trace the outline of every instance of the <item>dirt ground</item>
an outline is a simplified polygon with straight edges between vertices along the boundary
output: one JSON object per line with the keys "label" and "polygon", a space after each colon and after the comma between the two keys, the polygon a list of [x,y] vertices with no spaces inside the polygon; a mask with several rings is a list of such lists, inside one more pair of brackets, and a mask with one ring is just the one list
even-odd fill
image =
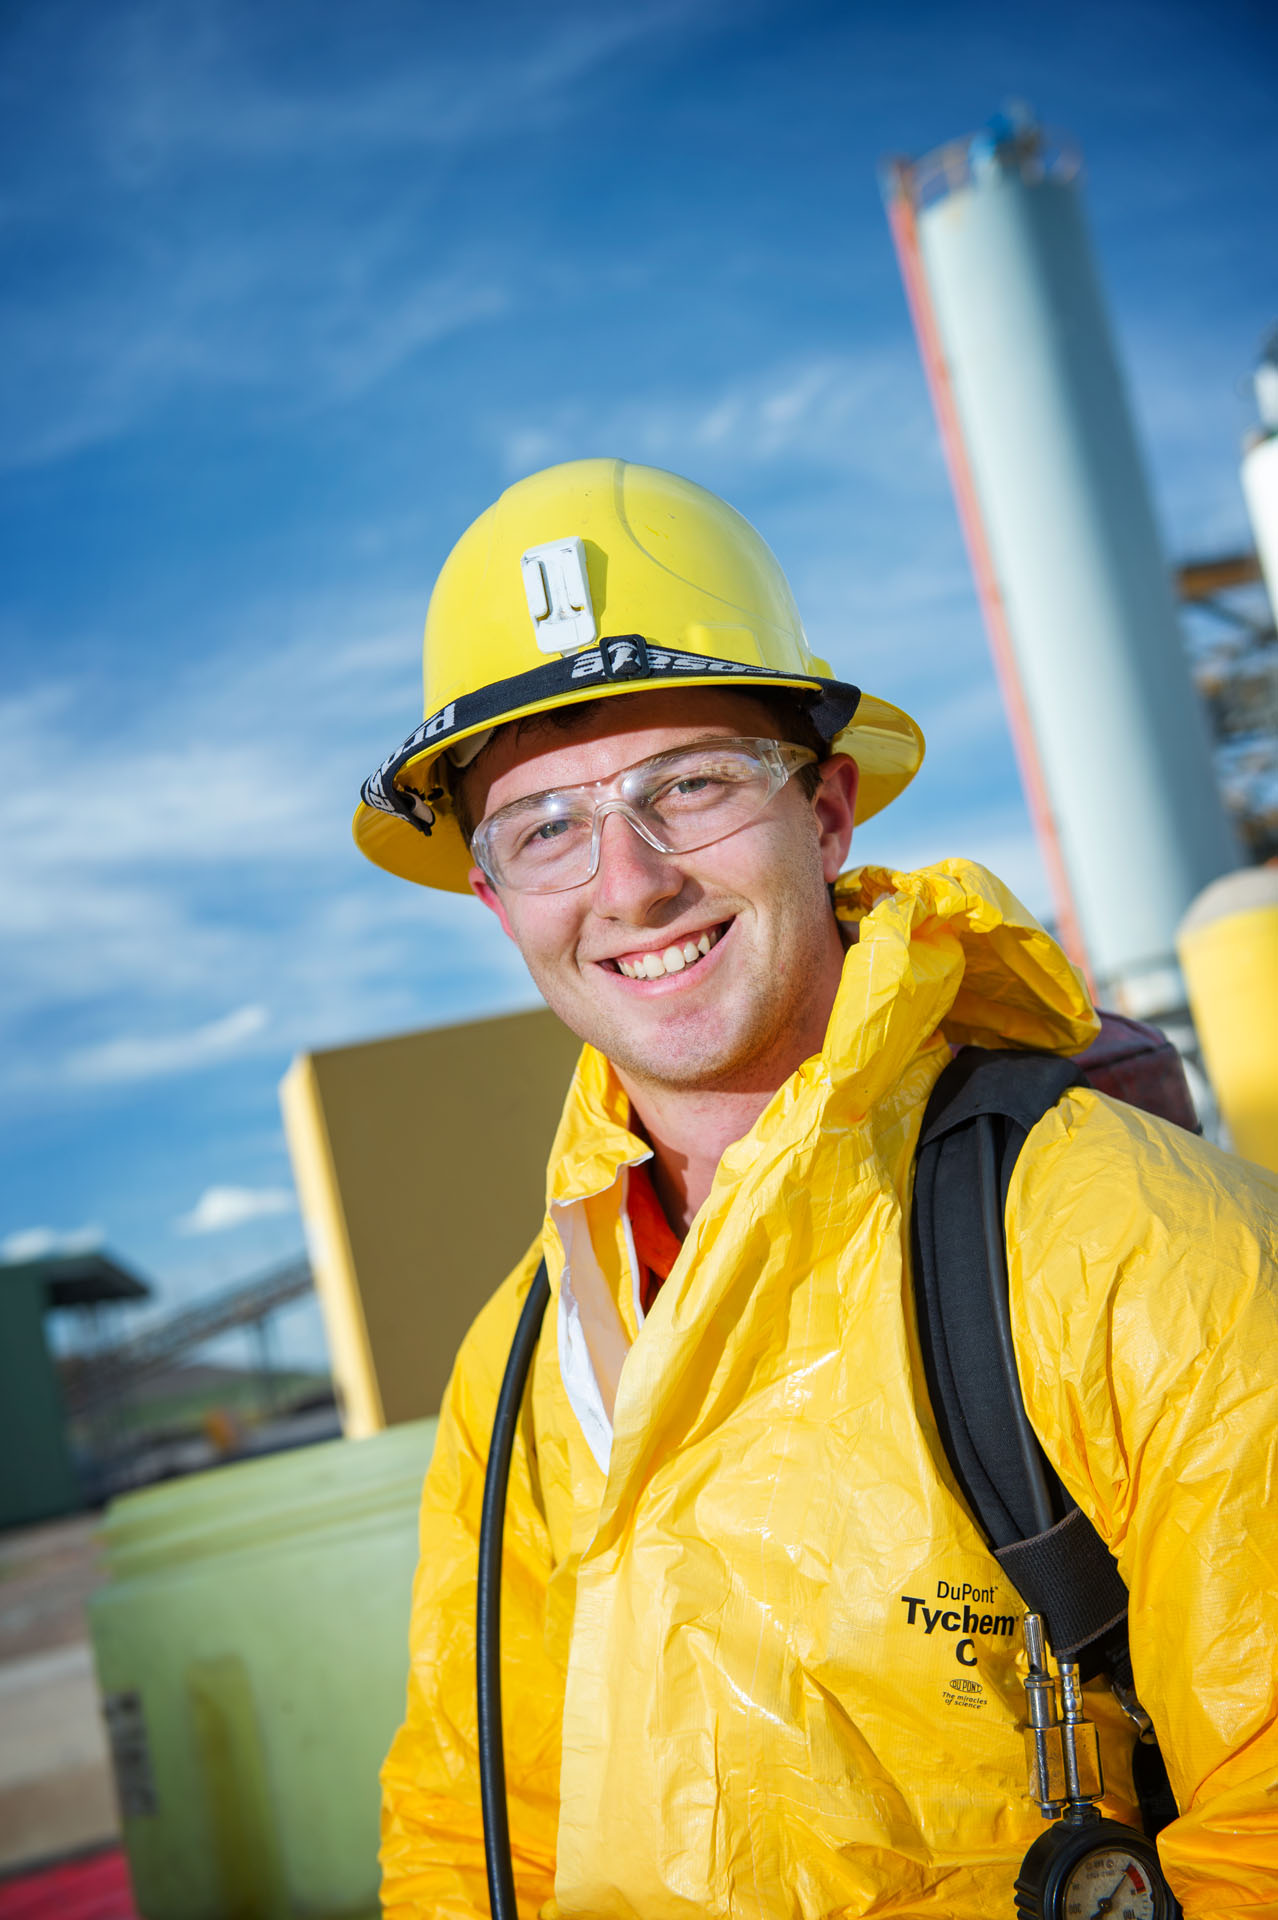
{"label": "dirt ground", "polygon": [[98,1521],[93,1515],[0,1534],[0,1873],[26,1862],[59,1856],[115,1837],[118,1827],[105,1732],[99,1708],[85,1610],[87,1599],[104,1578],[96,1538]]}

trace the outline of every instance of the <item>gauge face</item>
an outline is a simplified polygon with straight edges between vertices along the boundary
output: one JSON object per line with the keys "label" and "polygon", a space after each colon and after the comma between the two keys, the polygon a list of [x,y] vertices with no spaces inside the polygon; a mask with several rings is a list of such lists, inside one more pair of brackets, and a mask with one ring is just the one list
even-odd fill
{"label": "gauge face", "polygon": [[1072,1868],[1065,1882],[1062,1912],[1065,1920],[1156,1920],[1158,1907],[1148,1868],[1124,1845],[1116,1845],[1092,1850]]}

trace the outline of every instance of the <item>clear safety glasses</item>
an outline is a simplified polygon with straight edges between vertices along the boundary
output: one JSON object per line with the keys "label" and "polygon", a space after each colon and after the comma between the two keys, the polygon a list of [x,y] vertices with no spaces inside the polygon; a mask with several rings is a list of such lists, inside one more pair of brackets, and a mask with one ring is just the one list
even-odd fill
{"label": "clear safety glasses", "polygon": [[651,846],[666,854],[690,852],[726,838],[756,818],[797,769],[819,759],[811,749],[778,740],[730,738],[684,746],[640,761],[606,780],[539,793],[512,803],[481,821],[471,842],[474,858],[494,886],[518,892],[551,893],[585,885],[597,871],[603,821],[616,812]]}

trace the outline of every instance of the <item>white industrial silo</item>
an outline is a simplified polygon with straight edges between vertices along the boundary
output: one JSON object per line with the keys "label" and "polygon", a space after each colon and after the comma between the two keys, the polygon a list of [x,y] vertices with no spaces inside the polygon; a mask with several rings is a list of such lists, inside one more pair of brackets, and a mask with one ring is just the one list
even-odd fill
{"label": "white industrial silo", "polygon": [[1257,551],[1275,620],[1278,620],[1278,329],[1265,344],[1254,378],[1256,400],[1261,422],[1260,430],[1249,437],[1242,464],[1242,483],[1254,534]]}
{"label": "white industrial silo", "polygon": [[1082,213],[1074,158],[1048,149],[1037,127],[998,122],[986,133],[888,171],[889,209],[1034,816],[1052,877],[1066,944],[1084,947],[1101,999],[1139,1016],[1169,1015],[1185,1004],[1173,943],[1178,922],[1203,886],[1241,863],[1214,777],[1206,725],[1185,658],[1173,595]]}

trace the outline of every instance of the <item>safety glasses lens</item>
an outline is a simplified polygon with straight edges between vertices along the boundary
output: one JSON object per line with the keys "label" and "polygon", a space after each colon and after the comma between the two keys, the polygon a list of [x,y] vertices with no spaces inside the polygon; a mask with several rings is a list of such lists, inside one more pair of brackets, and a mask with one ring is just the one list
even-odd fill
{"label": "safety glasses lens", "polygon": [[802,750],[759,743],[730,742],[705,745],[657,756],[595,786],[554,790],[514,804],[484,821],[476,837],[476,851],[494,883],[519,891],[555,892],[585,883],[594,872],[603,815],[620,811],[643,837],[664,852],[689,852],[728,836],[756,816],[787,777],[794,757],[816,758]]}

